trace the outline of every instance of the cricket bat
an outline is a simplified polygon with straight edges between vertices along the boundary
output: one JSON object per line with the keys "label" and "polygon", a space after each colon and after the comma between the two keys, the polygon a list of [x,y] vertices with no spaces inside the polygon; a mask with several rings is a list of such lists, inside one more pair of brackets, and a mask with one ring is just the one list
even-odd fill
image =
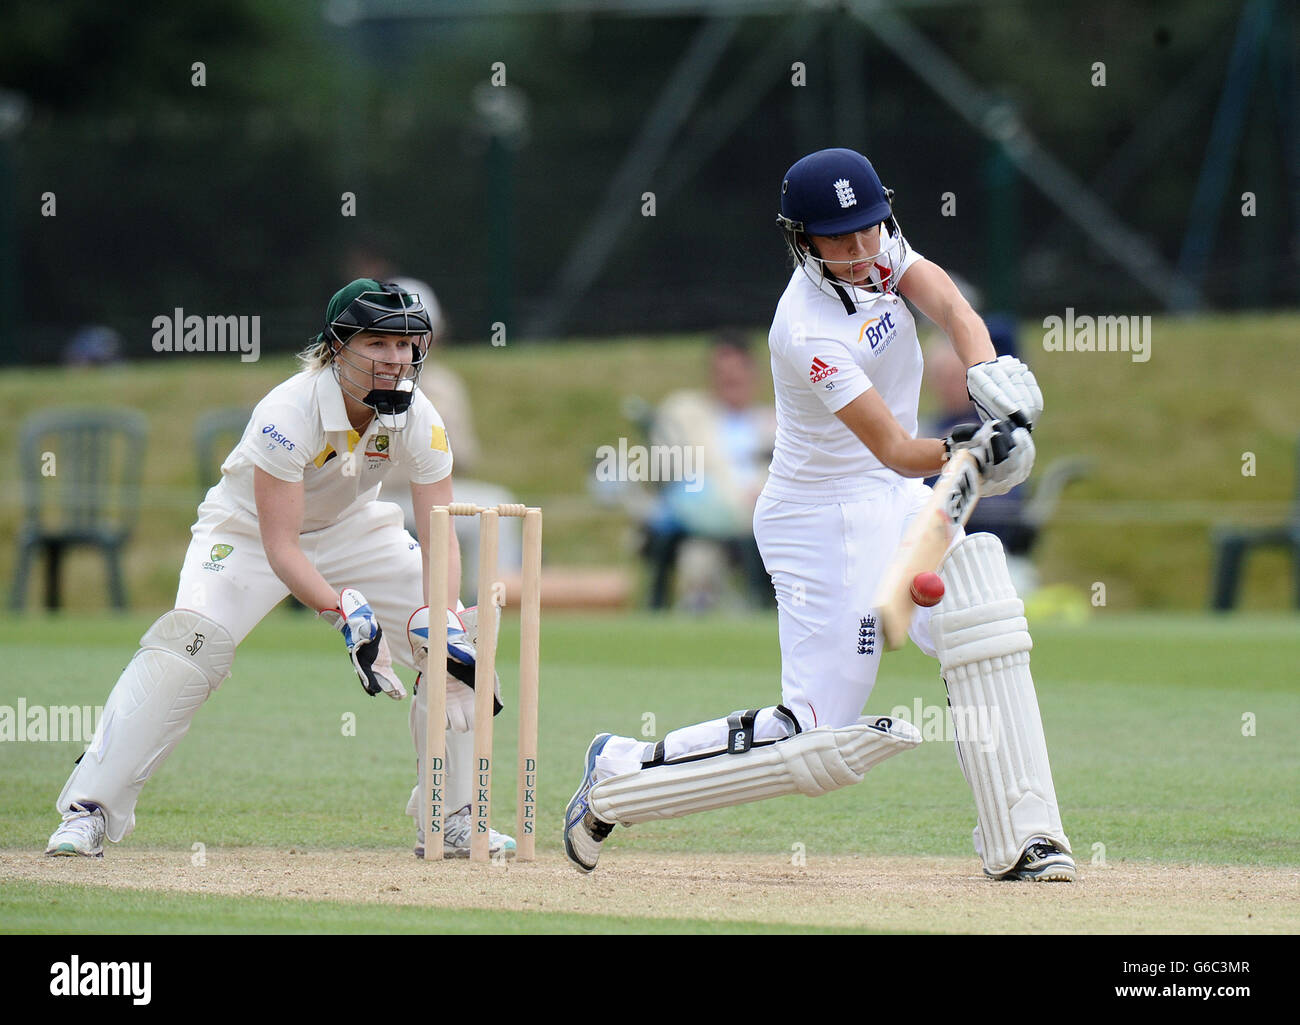
{"label": "cricket bat", "polygon": [[886,650],[896,650],[905,643],[915,606],[911,596],[911,583],[917,573],[937,571],[959,526],[964,526],[979,500],[979,474],[976,460],[969,451],[960,450],[949,460],[932,490],[932,496],[909,528],[894,559],[885,573],[873,603],[877,610]]}

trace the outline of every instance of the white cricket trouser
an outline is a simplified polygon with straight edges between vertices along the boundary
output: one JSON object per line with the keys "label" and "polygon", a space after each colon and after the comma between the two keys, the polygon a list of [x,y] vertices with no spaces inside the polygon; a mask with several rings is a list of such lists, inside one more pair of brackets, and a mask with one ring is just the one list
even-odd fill
{"label": "white cricket trouser", "polygon": [[[851,725],[862,713],[878,674],[883,640],[871,603],[877,586],[911,522],[932,494],[920,480],[898,480],[859,501],[827,504],[806,504],[760,497],[754,515],[755,536],[776,592],[782,665],[781,705],[794,715],[802,729]],[[597,779],[635,770],[656,756],[672,761],[688,755],[725,749],[729,727],[726,716],[668,733],[658,754],[655,744],[624,737],[612,737],[597,760]],[[778,740],[789,735],[783,718],[770,706],[761,710],[754,727],[754,740]],[[917,608],[909,631],[913,641],[930,656],[936,654],[929,632],[930,609]]]}
{"label": "white cricket trouser", "polygon": [[[396,504],[376,500],[328,528],[299,535],[303,552],[336,591],[352,586],[365,596],[381,625],[394,662],[415,669],[406,626],[413,612],[424,605],[421,554],[417,541],[405,530],[403,510]],[[262,548],[257,521],[244,513],[202,508],[181,573],[176,606],[201,611],[226,626],[237,645],[269,611],[290,592],[271,568]],[[447,732],[446,807],[455,810],[470,801],[472,784],[472,733]],[[233,545],[234,550],[217,564],[212,561],[213,544]],[[338,639],[341,675],[349,669],[342,641]]]}
{"label": "white cricket trouser", "polygon": [[[300,535],[302,552],[335,590],[353,586],[365,596],[380,622],[394,660],[414,669],[406,629],[409,616],[424,604],[420,547],[404,528],[401,509],[390,503],[374,502],[329,528]],[[175,607],[199,611],[226,627],[237,645],[290,592],[270,566],[263,549],[256,519],[244,513],[205,506],[195,526],[181,572]],[[231,545],[232,551],[219,560],[213,558],[215,545]]]}

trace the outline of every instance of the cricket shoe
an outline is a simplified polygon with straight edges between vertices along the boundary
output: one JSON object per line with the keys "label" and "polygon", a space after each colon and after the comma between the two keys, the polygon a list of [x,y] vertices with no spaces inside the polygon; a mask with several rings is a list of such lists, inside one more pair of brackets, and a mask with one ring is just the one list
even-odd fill
{"label": "cricket shoe", "polygon": [[[444,822],[444,833],[443,858],[466,858],[470,857],[472,823],[470,813],[470,805],[466,804],[459,810],[447,816]],[[512,837],[490,828],[489,853],[491,858],[514,858],[516,851],[516,840]],[[425,850],[425,841],[423,829],[418,829],[414,852],[417,857],[423,859]]]}
{"label": "cricket shoe", "polygon": [[596,783],[595,766],[596,759],[612,735],[603,733],[596,736],[590,744],[586,754],[583,780],[566,808],[564,834],[565,853],[578,870],[588,874],[596,867],[601,844],[614,827],[614,823],[608,823],[596,817],[589,807],[588,801],[591,790]]}
{"label": "cricket shoe", "polygon": [[1044,838],[1036,838],[1028,847],[1016,866],[1009,872],[998,878],[1005,880],[1014,880],[1072,882],[1076,880],[1076,868],[1072,857],[1058,848],[1053,842]]}
{"label": "cricket shoe", "polygon": [[106,833],[106,819],[98,806],[91,804],[84,805],[73,803],[70,811],[64,814],[62,823],[51,836],[45,852],[47,856],[81,856],[95,858],[103,858],[103,843]]}

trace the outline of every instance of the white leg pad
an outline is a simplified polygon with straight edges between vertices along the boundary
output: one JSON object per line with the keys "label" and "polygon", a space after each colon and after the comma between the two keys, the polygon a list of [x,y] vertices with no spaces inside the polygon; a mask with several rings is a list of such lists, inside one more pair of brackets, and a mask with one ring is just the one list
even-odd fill
{"label": "white leg pad", "polygon": [[[1029,660],[1032,645],[1021,603],[1011,582],[1002,545],[994,535],[980,532],[966,537],[949,552],[940,570],[946,593],[932,616],[931,627],[958,734],[957,758],[974,796],[977,818],[975,846],[989,875],[1000,875],[1013,868],[1034,836],[1049,838],[1068,853],[1071,849],[1062,827]],[[992,723],[997,742],[985,737],[961,737],[963,723]]]}
{"label": "white leg pad", "polygon": [[[448,814],[471,802],[473,782],[473,731],[461,733],[447,729],[445,744],[443,807]],[[414,818],[417,829],[422,833],[425,828],[425,821],[419,805],[420,782],[423,778],[423,765],[426,746],[426,676],[422,676],[411,704],[408,721],[416,755],[416,780],[405,809],[405,814]]]}
{"label": "white leg pad", "polygon": [[841,728],[819,728],[737,754],[726,752],[688,761],[659,765],[611,777],[596,784],[590,794],[590,808],[599,819],[623,825],[681,816],[796,793],[814,797],[860,782],[869,770],[884,759],[920,744],[921,733],[907,721],[875,716]]}
{"label": "white leg pad", "polygon": [[68,811],[72,803],[98,805],[106,815],[108,839],[119,843],[134,827],[134,809],[141,789],[186,733],[198,708],[229,674],[236,646],[227,629],[197,612],[179,609],[163,614],[141,638],[141,646],[114,686],[90,746],[71,774],[56,804],[60,812]]}

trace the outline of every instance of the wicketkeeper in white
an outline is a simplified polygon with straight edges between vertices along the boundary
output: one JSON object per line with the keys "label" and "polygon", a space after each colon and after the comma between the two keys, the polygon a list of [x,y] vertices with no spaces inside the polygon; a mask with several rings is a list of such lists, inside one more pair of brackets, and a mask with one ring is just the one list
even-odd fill
{"label": "wicketkeeper in white", "polygon": [[[564,829],[565,852],[579,870],[590,872],[612,828],[788,794],[820,795],[859,781],[874,764],[918,745],[921,733],[908,721],[861,714],[876,680],[882,645],[871,599],[904,534],[930,494],[920,479],[938,473],[955,450],[969,449],[979,465],[983,495],[1004,493],[1028,477],[1035,455],[1030,433],[1042,413],[1042,395],[1030,370],[1015,358],[997,357],[985,326],[943,270],[910,248],[893,214],[892,198],[866,157],[844,148],[816,152],[793,164],[782,181],[779,222],[795,266],[769,333],[778,425],[770,475],[754,514],[755,535],[776,592],[782,657],[781,703],[671,731],[658,744],[602,732],[589,745],[580,786],[568,806]],[[946,593],[937,607],[915,609],[909,635],[920,648],[938,659],[958,728],[957,758],[975,801],[974,844],[989,877],[1071,882],[1076,872],[1058,810],[1028,655],[1031,642],[1000,543],[993,535],[958,533],[940,570]],[[985,422],[958,429],[946,439],[915,438],[923,363],[914,319],[903,296],[943,329],[968,369],[968,388]],[[963,724],[993,722],[999,726],[997,738],[961,735]]]}
{"label": "wicketkeeper in white", "polygon": [[[452,453],[441,417],[416,383],[429,344],[430,320],[419,296],[371,279],[358,279],[340,290],[328,303],[325,328],[299,357],[304,370],[275,388],[258,403],[240,441],[222,466],[222,478],[202,502],[181,572],[175,607],[153,623],[109,696],[99,727],[57,800],[63,822],[50,838],[46,854],[101,857],[104,837],[118,843],[132,831],[139,792],[188,730],[199,707],[230,673],[236,647],[273,607],[291,593],[340,632],[349,657],[366,693],[401,700],[407,692],[393,669],[392,657],[418,672],[410,720],[418,767],[423,756],[430,619],[426,590],[428,510],[452,500]],[[448,816],[442,839],[444,856],[469,856],[476,616],[458,609],[434,611],[433,622],[447,631],[446,675],[448,732],[445,807],[462,809]],[[409,480],[422,545],[406,533],[400,508],[376,499],[385,479]],[[448,594],[459,593],[461,559],[452,537]],[[417,819],[417,854],[423,855],[424,818],[414,792],[406,810]],[[516,842],[492,831],[490,850],[509,857]],[[438,659],[435,683],[445,685]],[[390,653],[389,637],[403,638]]]}

